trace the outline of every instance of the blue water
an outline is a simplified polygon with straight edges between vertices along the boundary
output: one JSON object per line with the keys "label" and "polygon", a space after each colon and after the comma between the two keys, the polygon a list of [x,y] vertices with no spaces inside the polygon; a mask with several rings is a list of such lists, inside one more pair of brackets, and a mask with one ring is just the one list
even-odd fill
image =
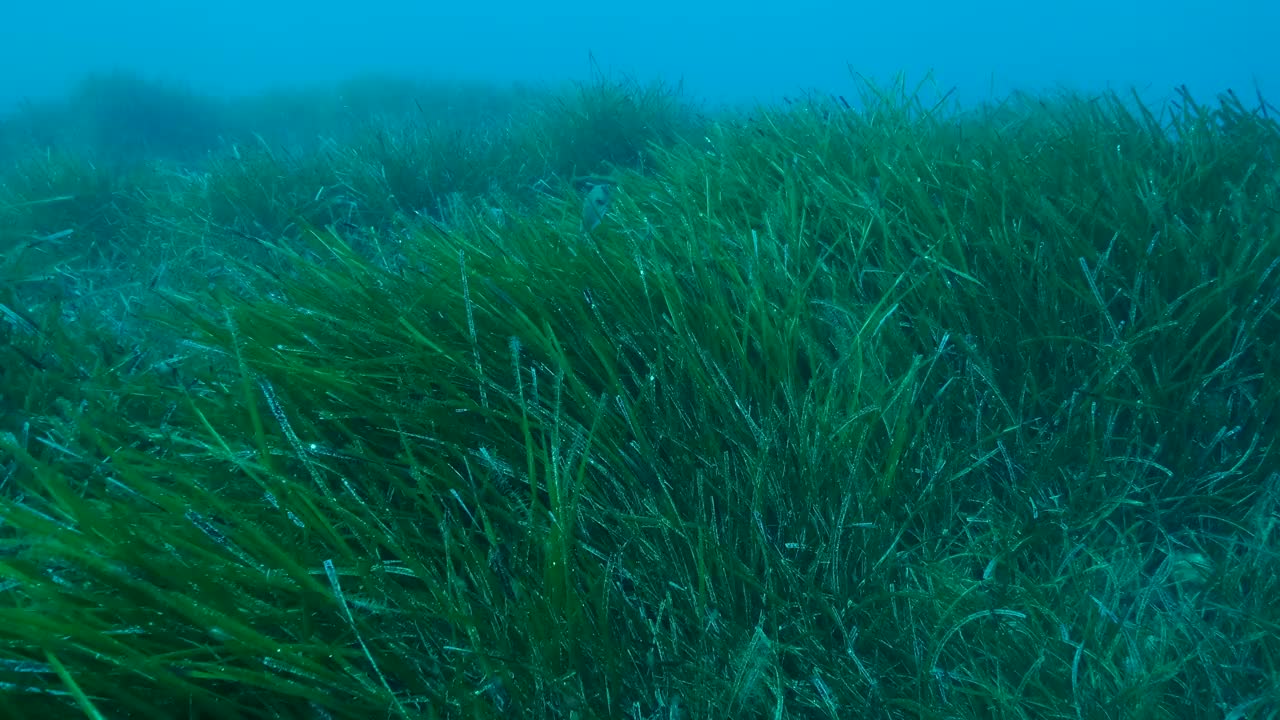
{"label": "blue water", "polygon": [[1280,88],[1280,53],[1267,51],[1280,27],[1280,3],[1273,0],[1084,0],[1077,2],[948,1],[871,3],[795,0],[783,3],[695,2],[468,2],[291,0],[230,0],[219,3],[61,1],[36,3],[10,0],[0,15],[0,103],[59,95],[86,72],[120,69],[186,82],[205,92],[239,94],[278,85],[323,84],[369,70],[430,77],[553,82],[587,77],[589,52],[608,70],[679,81],[700,98],[729,100],[772,99],[807,88],[843,93],[851,87],[850,70],[884,81],[901,72],[913,82],[927,77],[964,98],[1065,86],[1084,90],[1133,86],[1157,101],[1183,83],[1205,100],[1229,87],[1252,97],[1255,85],[1272,95]]}

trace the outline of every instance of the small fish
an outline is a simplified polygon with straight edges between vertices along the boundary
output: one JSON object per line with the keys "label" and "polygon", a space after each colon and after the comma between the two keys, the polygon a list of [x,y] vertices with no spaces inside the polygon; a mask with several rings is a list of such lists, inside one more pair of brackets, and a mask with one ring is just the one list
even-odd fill
{"label": "small fish", "polygon": [[608,211],[611,200],[611,190],[608,184],[597,184],[589,191],[583,203],[582,232],[591,232],[600,224]]}

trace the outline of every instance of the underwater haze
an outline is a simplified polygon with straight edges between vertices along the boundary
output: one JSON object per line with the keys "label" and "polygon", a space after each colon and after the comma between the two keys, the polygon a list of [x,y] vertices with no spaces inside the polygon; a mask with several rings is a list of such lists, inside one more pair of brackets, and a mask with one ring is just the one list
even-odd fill
{"label": "underwater haze", "polygon": [[967,99],[1061,86],[1084,90],[1131,87],[1158,100],[1183,83],[1198,97],[1209,97],[1230,87],[1249,97],[1257,86],[1269,95],[1280,83],[1280,65],[1268,48],[1280,23],[1280,4],[1266,0],[1129,0],[1035,3],[1008,0],[858,3],[811,0],[765,3],[659,1],[646,3],[493,2],[445,3],[375,0],[355,4],[330,0],[177,4],[157,1],[32,3],[13,1],[0,22],[0,105],[61,94],[86,73],[120,69],[186,83],[203,92],[240,94],[277,86],[324,84],[371,72],[453,79],[554,82],[586,76],[589,52],[605,67],[644,79],[683,80],[689,92],[709,100],[771,99],[803,89],[845,92],[851,70],[880,81],[902,72],[911,82],[932,73],[937,84]]}

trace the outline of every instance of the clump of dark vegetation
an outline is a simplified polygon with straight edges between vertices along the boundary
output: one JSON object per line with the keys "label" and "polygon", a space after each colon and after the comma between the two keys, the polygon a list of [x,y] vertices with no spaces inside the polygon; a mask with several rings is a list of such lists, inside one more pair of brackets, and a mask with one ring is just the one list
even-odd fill
{"label": "clump of dark vegetation", "polygon": [[[83,116],[42,132],[86,132],[72,145],[11,131],[0,196],[0,682],[9,717],[464,718],[1271,718],[1280,711],[1280,450],[1276,445],[1280,382],[1280,131],[1271,108],[1226,95],[1210,107],[1183,99],[1157,111],[1118,96],[1026,98],[964,111],[869,87],[856,105],[816,97],[753,115],[702,114],[672,89],[598,77],[570,91],[454,89],[369,80],[347,89],[359,112],[284,97],[217,103],[120,77],[93,81],[73,97]],[[607,177],[611,191],[604,220],[584,224],[582,177]],[[272,103],[302,108],[271,128]],[[144,107],[154,126],[137,126],[122,108]]]}

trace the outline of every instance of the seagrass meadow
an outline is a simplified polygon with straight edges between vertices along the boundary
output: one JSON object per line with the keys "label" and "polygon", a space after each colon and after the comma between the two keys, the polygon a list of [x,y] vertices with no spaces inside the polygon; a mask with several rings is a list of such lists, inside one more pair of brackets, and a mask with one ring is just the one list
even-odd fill
{"label": "seagrass meadow", "polygon": [[749,111],[705,109],[671,88],[602,76],[565,90],[413,86],[363,79],[338,102],[320,92],[223,102],[121,76],[94,78],[64,105],[19,110],[0,129],[0,718],[612,718],[638,720],[718,718],[1280,718],[1280,126],[1269,104],[1231,94],[1150,107],[1125,94],[1018,96],[981,106],[926,102],[912,85],[852,85],[850,97],[811,96]]}

